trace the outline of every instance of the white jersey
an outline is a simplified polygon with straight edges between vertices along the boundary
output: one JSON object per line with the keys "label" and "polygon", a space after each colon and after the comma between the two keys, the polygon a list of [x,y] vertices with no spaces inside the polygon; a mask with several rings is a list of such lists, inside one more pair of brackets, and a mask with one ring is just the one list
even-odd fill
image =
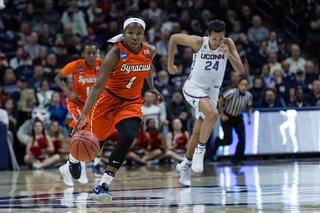
{"label": "white jersey", "polygon": [[203,37],[203,43],[201,48],[198,52],[193,54],[193,62],[191,68],[191,72],[188,80],[193,83],[199,87],[204,88],[220,87],[224,78],[225,70],[228,58],[223,52],[219,51],[220,47],[215,50],[211,50],[209,46],[209,37]]}

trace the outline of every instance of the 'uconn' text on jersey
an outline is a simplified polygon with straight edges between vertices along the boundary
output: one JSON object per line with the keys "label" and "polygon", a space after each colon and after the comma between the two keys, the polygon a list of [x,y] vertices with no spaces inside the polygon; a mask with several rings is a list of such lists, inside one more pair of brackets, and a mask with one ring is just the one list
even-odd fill
{"label": "'uconn' text on jersey", "polygon": [[213,60],[225,59],[225,55],[223,54],[207,54],[201,53],[201,58],[204,59],[215,59]]}

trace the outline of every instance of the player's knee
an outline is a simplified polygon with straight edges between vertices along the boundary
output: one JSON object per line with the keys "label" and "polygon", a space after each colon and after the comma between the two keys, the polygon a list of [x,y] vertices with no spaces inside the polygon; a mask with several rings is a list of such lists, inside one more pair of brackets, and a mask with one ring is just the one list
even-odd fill
{"label": "player's knee", "polygon": [[207,117],[211,120],[215,122],[217,119],[219,115],[219,111],[218,113],[217,109],[213,109],[215,110],[211,110],[208,114],[207,112],[206,118]]}

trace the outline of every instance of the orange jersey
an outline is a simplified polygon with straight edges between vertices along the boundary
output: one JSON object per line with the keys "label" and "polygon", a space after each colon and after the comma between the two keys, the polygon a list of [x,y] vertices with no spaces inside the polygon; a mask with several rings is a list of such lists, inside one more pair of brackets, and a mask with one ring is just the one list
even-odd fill
{"label": "orange jersey", "polygon": [[120,97],[128,99],[135,99],[141,97],[141,88],[144,80],[148,74],[151,68],[153,60],[149,51],[144,43],[142,41],[142,48],[138,54],[133,53],[126,49],[122,43],[119,42],[114,45],[118,45],[120,49],[120,58],[119,63],[115,66],[110,75],[105,87],[111,91],[111,92]]}
{"label": "orange jersey", "polygon": [[[84,59],[79,59],[79,60],[69,63],[63,68],[61,72],[65,76],[72,74],[73,84],[73,93],[77,94],[80,96],[80,100],[78,103],[84,105],[89,94],[91,88],[94,84],[96,81],[102,60],[100,59],[96,59],[94,66],[90,67],[88,67],[85,63]],[[71,101],[68,97],[67,101]]]}

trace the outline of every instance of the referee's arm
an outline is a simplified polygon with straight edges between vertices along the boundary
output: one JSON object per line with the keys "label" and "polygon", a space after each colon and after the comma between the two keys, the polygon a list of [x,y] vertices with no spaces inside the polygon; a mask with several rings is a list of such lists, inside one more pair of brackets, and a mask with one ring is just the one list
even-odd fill
{"label": "referee's arm", "polygon": [[248,118],[248,124],[251,124],[251,120],[252,110],[252,106],[247,106],[246,109],[247,107],[247,112],[249,120]]}
{"label": "referee's arm", "polygon": [[218,108],[221,115],[221,118],[222,122],[226,122],[229,118],[227,115],[226,116],[223,110],[223,106],[225,103],[225,99],[221,96],[219,99],[218,104]]}

